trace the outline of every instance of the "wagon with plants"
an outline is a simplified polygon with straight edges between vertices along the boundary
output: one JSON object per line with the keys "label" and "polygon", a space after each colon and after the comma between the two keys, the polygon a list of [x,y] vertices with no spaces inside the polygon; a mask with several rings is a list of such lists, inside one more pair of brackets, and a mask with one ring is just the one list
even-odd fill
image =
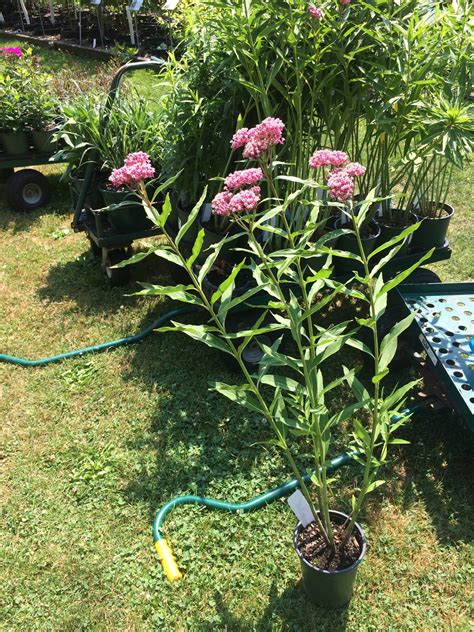
{"label": "wagon with plants", "polygon": [[50,78],[41,68],[29,49],[22,50],[16,47],[0,47],[0,110],[2,114],[0,125],[0,177],[5,183],[6,198],[11,207],[18,211],[26,211],[35,209],[47,203],[50,196],[47,178],[42,173],[30,167],[50,163],[56,151],[56,144],[53,138],[59,115],[59,103],[52,90]]}
{"label": "wagon with plants", "polygon": [[137,71],[150,70],[159,73],[163,68],[163,63],[157,60],[130,63],[120,68],[115,74],[106,99],[81,95],[62,106],[63,121],[56,137],[64,144],[54,159],[66,162],[68,166],[65,177],[68,181],[74,213],[72,225],[75,231],[85,231],[92,253],[101,260],[102,269],[113,285],[122,285],[128,281],[128,270],[113,267],[130,256],[132,243],[136,240],[156,235],[160,232],[146,216],[144,209],[134,193],[114,178],[114,174],[125,158],[134,148],[139,147],[147,151],[149,156],[148,175],[159,175],[162,152],[161,129],[159,111],[150,107],[146,100],[133,90],[123,95],[120,91],[124,77]]}

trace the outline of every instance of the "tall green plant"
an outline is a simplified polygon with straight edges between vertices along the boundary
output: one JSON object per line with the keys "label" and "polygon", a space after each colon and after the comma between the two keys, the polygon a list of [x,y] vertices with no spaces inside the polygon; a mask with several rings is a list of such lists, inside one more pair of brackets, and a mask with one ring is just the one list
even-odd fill
{"label": "tall green plant", "polygon": [[[189,277],[189,283],[172,286],[143,284],[141,296],[164,296],[200,307],[209,315],[209,322],[199,325],[173,323],[171,330],[178,331],[232,356],[240,369],[242,381],[236,385],[217,382],[213,387],[222,395],[265,418],[273,432],[273,438],[268,442],[283,451],[299,483],[321,533],[331,549],[336,550],[345,546],[367,495],[380,485],[379,470],[386,461],[390,444],[403,442],[392,435],[407,420],[403,415],[393,424],[392,417],[398,414],[414,382],[395,389],[383,389],[382,383],[389,373],[389,365],[395,354],[399,335],[412,323],[412,315],[395,325],[382,342],[379,338],[377,323],[385,311],[388,293],[406,278],[427,256],[390,280],[383,280],[382,267],[397,254],[405,238],[417,228],[411,227],[367,257],[361,243],[360,228],[375,199],[371,193],[356,216],[351,202],[344,210],[349,213],[360,250],[359,255],[333,249],[324,244],[348,230],[340,230],[320,238],[318,247],[329,256],[321,269],[314,270],[306,263],[315,253],[308,246],[317,227],[317,209],[302,229],[294,231],[285,218],[288,205],[316,183],[308,181],[293,196],[267,210],[256,210],[245,215],[236,214],[231,218],[247,238],[246,255],[212,294],[207,293],[205,280],[228,239],[224,239],[212,249],[201,268],[194,265],[203,247],[204,230],[199,231],[190,254],[184,254],[181,244],[193,223],[206,196],[206,190],[175,238],[168,234],[166,222],[171,212],[171,205],[168,197],[161,211],[155,210],[154,199],[170,182],[165,183],[150,200],[144,182],[137,182],[137,190],[148,215],[164,232],[169,242],[128,260],[127,265],[152,253],[183,268]],[[341,540],[335,536],[330,517],[330,493],[332,482],[328,469],[332,432],[344,422],[351,423],[359,460],[363,466],[363,477]],[[337,295],[357,298],[367,305],[367,317],[356,319],[358,325],[372,332],[373,344],[371,348],[356,337],[357,329],[352,320],[327,326],[318,325],[316,318]],[[364,387],[357,377],[355,370],[344,367],[340,375],[328,383],[325,376],[327,360],[340,352],[346,344],[367,353],[373,360],[371,388]],[[228,328],[228,315],[252,299],[258,299],[260,312],[253,328],[235,333]],[[332,278],[332,256],[349,258],[359,263],[363,271],[357,278],[360,289]],[[279,336],[271,346],[260,342],[264,355],[257,372],[252,374],[241,357],[247,346],[259,336],[270,332]],[[265,252],[259,235],[277,215],[281,218],[287,247],[275,252]],[[345,383],[350,384],[356,401],[334,412],[327,402],[329,394]],[[306,437],[313,463],[310,475],[316,491],[312,495],[305,482],[301,465],[301,444],[293,438]],[[238,275],[244,269],[251,271],[255,285],[242,293],[237,286]],[[282,343],[284,333],[291,337],[293,351],[288,351]],[[374,257],[382,253],[386,254],[376,265]],[[360,417],[355,413],[366,410],[367,416]]]}

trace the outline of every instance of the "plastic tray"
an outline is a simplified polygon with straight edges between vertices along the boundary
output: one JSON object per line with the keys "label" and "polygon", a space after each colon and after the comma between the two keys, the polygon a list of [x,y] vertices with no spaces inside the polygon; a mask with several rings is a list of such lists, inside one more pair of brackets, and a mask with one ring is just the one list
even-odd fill
{"label": "plastic tray", "polygon": [[419,337],[434,371],[440,380],[453,407],[468,424],[471,430],[474,431],[474,354],[469,343],[474,334],[474,283],[448,284],[400,285],[399,293],[407,309],[415,314],[415,321]]}

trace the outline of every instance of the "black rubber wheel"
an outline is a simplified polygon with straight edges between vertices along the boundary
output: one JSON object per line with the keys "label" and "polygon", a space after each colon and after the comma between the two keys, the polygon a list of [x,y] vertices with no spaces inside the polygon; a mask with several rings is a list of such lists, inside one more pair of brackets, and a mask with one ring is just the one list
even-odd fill
{"label": "black rubber wheel", "polygon": [[90,250],[93,256],[97,258],[101,258],[102,254],[102,248],[95,243],[89,236],[88,238]]}
{"label": "black rubber wheel", "polygon": [[[261,360],[263,356],[263,352],[259,344],[259,342],[269,346],[273,343],[277,336],[277,332],[271,332],[257,336],[247,345],[242,354],[242,359],[248,371],[252,373],[257,371]],[[253,310],[234,314],[227,317],[226,328],[229,333],[233,333],[253,328],[261,313],[257,310]],[[240,367],[236,360],[229,354],[223,354],[223,359],[226,365],[233,371],[241,371]],[[274,320],[269,315],[262,325],[266,325]]]}
{"label": "black rubber wheel", "polygon": [[103,269],[104,273],[110,282],[112,286],[121,286],[127,284],[130,273],[128,267],[122,268],[113,268],[113,266],[128,258],[130,253],[125,249],[115,249],[117,250],[108,251],[103,264]]}
{"label": "black rubber wheel", "polygon": [[440,277],[434,272],[426,268],[419,268],[412,273],[402,284],[413,284],[436,283],[441,283]]}
{"label": "black rubber wheel", "polygon": [[31,169],[23,169],[11,175],[6,184],[6,193],[7,201],[12,208],[17,211],[30,211],[47,204],[50,198],[50,193],[48,181],[46,177],[38,171]]}

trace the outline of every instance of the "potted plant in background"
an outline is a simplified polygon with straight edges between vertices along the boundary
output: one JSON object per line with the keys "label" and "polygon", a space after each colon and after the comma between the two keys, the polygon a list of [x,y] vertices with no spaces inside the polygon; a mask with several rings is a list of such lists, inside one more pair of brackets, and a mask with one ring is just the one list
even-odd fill
{"label": "potted plant in background", "polygon": [[20,48],[0,48],[0,109],[1,113],[0,128],[0,141],[4,152],[11,155],[28,154],[29,144],[27,133],[26,106],[25,91],[29,77],[25,65],[25,57]]}
{"label": "potted plant in background", "polygon": [[32,139],[33,148],[39,152],[53,152],[56,147],[56,143],[53,138],[59,119],[59,101],[51,89],[51,85],[46,76],[38,74],[35,74],[30,83],[26,116],[31,130],[30,135]]}
{"label": "potted plant in background", "polygon": [[447,202],[452,175],[455,168],[462,168],[474,149],[474,108],[469,103],[465,103],[457,97],[451,98],[441,94],[433,94],[430,98],[419,104],[419,113],[416,117],[419,133],[419,145],[415,149],[411,158],[412,167],[406,189],[407,207],[413,211],[421,222],[420,228],[414,236],[412,246],[419,250],[442,246],[445,241],[450,222],[454,214],[454,209]]}
{"label": "potted plant in background", "polygon": [[106,126],[102,124],[104,101],[103,97],[81,95],[62,106],[63,122],[54,138],[63,141],[64,147],[56,155],[56,159],[67,161],[74,202],[83,184],[86,165],[92,161],[96,164],[96,177],[91,186],[87,202],[92,209],[100,209],[103,213],[104,206],[110,207],[107,216],[114,229],[120,233],[131,233],[140,231],[150,227],[151,223],[146,216],[142,206],[126,187],[115,188],[109,179],[111,173],[122,165],[126,156],[135,151],[137,147],[144,147],[150,156],[155,170],[159,171],[163,153],[161,117],[159,109],[151,107],[144,99],[133,91],[121,97],[109,114]]}
{"label": "potted plant in background", "polygon": [[[377,321],[385,311],[388,292],[405,279],[427,256],[385,283],[378,268],[370,269],[371,256],[387,250],[386,261],[395,256],[413,227],[367,255],[362,244],[360,230],[375,199],[373,192],[355,214],[352,201],[346,200],[354,236],[359,248],[358,254],[320,247],[328,256],[326,265],[316,273],[304,267],[304,260],[314,254],[307,246],[314,232],[315,224],[311,221],[300,231],[292,232],[286,220],[287,200],[277,200],[270,210],[255,190],[245,187],[214,200],[214,212],[225,207],[227,217],[247,236],[248,247],[229,275],[209,298],[204,285],[206,275],[213,267],[226,240],[217,243],[198,271],[193,265],[202,249],[204,230],[200,230],[188,258],[179,245],[199,213],[205,192],[174,239],[166,231],[166,221],[172,207],[168,196],[162,210],[156,209],[143,181],[135,181],[132,186],[136,189],[148,214],[168,237],[169,243],[151,248],[149,252],[180,265],[188,275],[190,282],[176,286],[146,285],[139,294],[149,296],[162,295],[201,307],[210,315],[208,324],[194,325],[174,323],[172,328],[231,355],[241,370],[242,381],[236,385],[217,383],[213,386],[221,394],[264,417],[274,434],[271,444],[283,450],[298,481],[311,518],[306,526],[298,525],[294,537],[294,544],[301,561],[305,588],[314,602],[327,607],[340,607],[350,599],[356,571],[366,551],[365,539],[357,520],[366,497],[383,483],[379,473],[391,444],[403,441],[392,438],[394,431],[405,422],[404,416],[392,425],[390,418],[399,411],[413,383],[394,389],[382,385],[396,351],[397,337],[411,324],[412,316],[396,324],[381,342],[378,337]],[[329,490],[334,481],[329,477],[328,464],[332,433],[342,422],[351,423],[353,438],[363,470],[362,481],[351,502],[352,509],[346,514],[330,509]],[[313,318],[337,295],[358,297],[366,306],[368,317],[358,323],[372,332],[373,351],[357,340],[357,328],[351,320],[321,328]],[[345,368],[328,383],[324,361],[339,352],[345,344],[367,352],[373,358],[372,393],[357,379],[355,369]],[[253,327],[243,331],[229,331],[227,323],[231,310],[243,304],[258,291],[267,298],[258,302],[261,310]],[[332,278],[331,256],[349,257],[361,265],[364,274],[357,276],[362,289],[356,291]],[[251,373],[241,357],[245,349],[257,336],[271,332],[281,336],[270,346],[262,343],[264,354],[256,375]],[[276,215],[280,214],[286,246],[277,253],[265,250],[257,233]],[[342,410],[330,410],[326,395],[344,383],[350,384],[356,400]],[[240,271],[246,268],[251,272],[256,285],[242,294],[237,293],[235,281]],[[309,476],[315,487],[315,494],[310,493],[299,460],[308,445],[313,464]],[[284,333],[293,341],[291,348],[281,346]],[[264,176],[270,191],[273,187],[269,170]],[[144,256],[140,254],[121,265],[128,265]],[[357,412],[364,409],[368,416],[359,418]],[[303,443],[292,439],[303,437],[308,440]],[[265,321],[270,313],[274,322]]]}

